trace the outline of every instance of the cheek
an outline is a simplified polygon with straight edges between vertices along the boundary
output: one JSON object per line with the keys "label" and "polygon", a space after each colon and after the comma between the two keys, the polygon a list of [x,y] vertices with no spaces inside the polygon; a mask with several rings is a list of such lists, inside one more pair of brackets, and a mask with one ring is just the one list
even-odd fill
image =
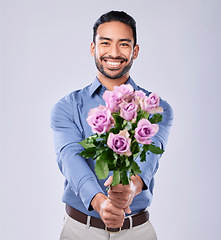
{"label": "cheek", "polygon": [[128,56],[129,61],[130,61],[134,58],[133,51],[130,51],[127,56]]}
{"label": "cheek", "polygon": [[97,58],[100,58],[105,52],[103,48],[96,48],[96,54]]}
{"label": "cheek", "polygon": [[99,56],[99,52],[96,48],[95,50],[95,57],[98,58]]}

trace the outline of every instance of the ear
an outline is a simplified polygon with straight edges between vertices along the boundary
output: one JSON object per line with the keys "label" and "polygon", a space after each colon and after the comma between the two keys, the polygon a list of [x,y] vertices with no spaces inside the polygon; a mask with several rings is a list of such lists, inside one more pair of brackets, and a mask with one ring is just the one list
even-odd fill
{"label": "ear", "polygon": [[93,58],[95,55],[95,43],[93,41],[90,46],[90,52]]}
{"label": "ear", "polygon": [[138,57],[139,49],[139,45],[135,45],[133,55],[133,59],[136,59]]}

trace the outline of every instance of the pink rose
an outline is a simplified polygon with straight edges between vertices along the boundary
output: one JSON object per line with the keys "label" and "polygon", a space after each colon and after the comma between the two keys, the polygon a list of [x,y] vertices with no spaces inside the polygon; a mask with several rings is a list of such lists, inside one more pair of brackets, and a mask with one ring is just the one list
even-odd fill
{"label": "pink rose", "polygon": [[145,99],[146,98],[147,98],[146,94],[141,90],[137,91],[134,91],[134,100],[140,109],[142,103]]}
{"label": "pink rose", "polygon": [[113,91],[107,91],[109,90],[105,91],[103,95],[103,99],[105,100],[106,104],[106,106],[110,109],[112,113],[115,112],[119,111],[120,108],[119,105],[122,101],[122,93]]}
{"label": "pink rose", "polygon": [[135,137],[138,143],[145,144],[151,144],[152,140],[149,139],[154,136],[159,130],[159,126],[156,124],[151,124],[149,120],[145,119],[142,119],[138,122],[137,127],[135,130]]}
{"label": "pink rose", "polygon": [[131,139],[129,138],[129,134],[127,130],[127,129],[124,130],[119,132],[121,133],[117,134],[110,133],[107,140],[107,144],[112,150],[118,154],[122,155],[131,156],[132,154],[130,150]]}
{"label": "pink rose", "polygon": [[142,110],[147,112],[150,113],[161,113],[163,112],[162,110],[164,109],[160,108],[159,107],[160,99],[158,95],[155,93],[151,93],[147,98],[147,96],[143,99],[140,101],[140,106]]}
{"label": "pink rose", "polygon": [[137,115],[137,111],[138,105],[133,102],[130,103],[124,102],[121,104],[120,105],[120,116],[126,120],[128,121],[136,119]]}
{"label": "pink rose", "polygon": [[149,105],[151,109],[156,108],[158,108],[160,103],[160,99],[158,95],[155,93],[151,93],[151,95],[150,93],[148,97],[149,99]]}
{"label": "pink rose", "polygon": [[113,125],[114,127],[115,122],[113,117],[112,117],[110,109],[107,108],[107,107],[100,105],[98,108],[94,108],[89,111],[88,118],[86,119],[88,123],[91,127],[94,134],[95,133],[102,134],[108,132]]}
{"label": "pink rose", "polygon": [[122,95],[123,100],[130,102],[131,101],[133,97],[134,91],[133,87],[129,84],[123,84],[119,86],[114,86],[114,91],[117,92],[121,93]]}
{"label": "pink rose", "polygon": [[138,100],[141,100],[145,98],[146,96],[146,95],[142,90],[136,91],[138,90],[134,91],[134,98]]}

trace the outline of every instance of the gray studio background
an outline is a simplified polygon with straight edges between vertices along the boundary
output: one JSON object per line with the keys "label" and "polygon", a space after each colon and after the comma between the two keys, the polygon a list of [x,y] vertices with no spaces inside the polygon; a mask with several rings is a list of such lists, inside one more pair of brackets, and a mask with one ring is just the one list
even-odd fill
{"label": "gray studio background", "polygon": [[0,50],[1,72],[0,90],[1,88],[0,126],[1,130],[0,177],[0,240],[47,240],[58,239],[62,224],[64,212],[64,206],[61,201],[64,180],[57,167],[49,120],[51,108],[63,96],[92,82],[96,73],[94,63],[89,51],[93,24],[100,15],[110,10],[125,10],[137,20],[138,41],[140,45],[140,54],[132,68],[131,75],[137,83],[148,90],[156,92],[170,103],[174,110],[174,122],[166,152],[161,159],[160,167],[157,173],[153,202],[150,208],[151,220],[158,234],[158,240],[221,240],[221,234],[221,191],[220,138],[220,98],[221,64],[220,60],[221,48],[221,0],[215,0],[156,0],[130,1],[126,0],[98,1],[68,1],[38,0],[14,1],[6,0],[0,2],[1,26]]}

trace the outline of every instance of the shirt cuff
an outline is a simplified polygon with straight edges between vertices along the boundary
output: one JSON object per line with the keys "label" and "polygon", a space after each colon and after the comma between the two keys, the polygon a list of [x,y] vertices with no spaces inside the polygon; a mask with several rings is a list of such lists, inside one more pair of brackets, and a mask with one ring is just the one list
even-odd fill
{"label": "shirt cuff", "polygon": [[144,184],[144,185],[142,190],[147,190],[149,187],[150,182],[153,177],[153,174],[151,170],[149,168],[147,173],[147,171],[145,172],[142,171],[142,173],[138,175],[141,177],[141,178]]}
{"label": "shirt cuff", "polygon": [[81,199],[87,210],[93,210],[90,205],[92,200],[96,194],[101,193],[105,194],[104,193],[102,189],[98,184],[96,178],[90,178],[82,184],[79,190],[79,195]]}

